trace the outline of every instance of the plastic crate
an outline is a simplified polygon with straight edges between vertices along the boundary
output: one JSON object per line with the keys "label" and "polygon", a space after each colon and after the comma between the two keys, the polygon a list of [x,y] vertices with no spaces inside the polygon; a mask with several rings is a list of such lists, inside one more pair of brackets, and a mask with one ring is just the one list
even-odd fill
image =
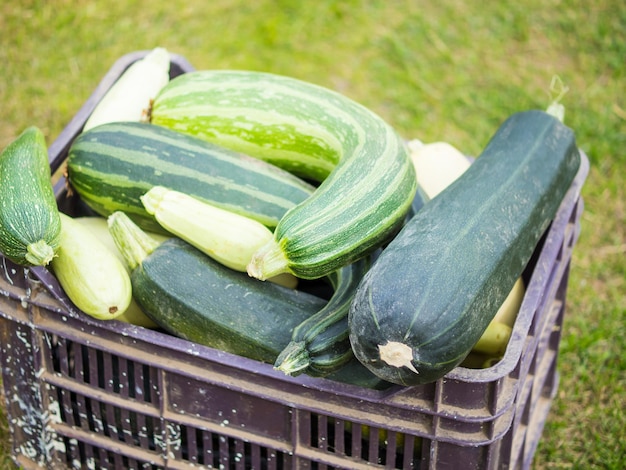
{"label": "plastic crate", "polygon": [[[585,155],[581,169],[526,271],[527,291],[504,358],[488,369],[457,368],[433,384],[373,390],[309,376],[289,377],[265,364],[179,339],[166,334],[114,321],[98,321],[78,311],[65,296],[53,276],[44,268],[23,269],[0,257],[0,318],[2,374],[14,461],[24,468],[223,468],[234,469],[345,468],[500,469],[529,467],[558,384],[557,359],[572,250],[579,234],[579,220],[583,207],[580,191],[589,169]],[[126,55],[117,61],[79,112],[49,149],[52,171],[61,167],[70,144],[102,95],[128,66],[146,54],[146,50]],[[56,185],[60,208],[71,215],[83,210],[79,200],[65,197],[62,178]],[[193,69],[183,57],[172,55],[172,77]]]}

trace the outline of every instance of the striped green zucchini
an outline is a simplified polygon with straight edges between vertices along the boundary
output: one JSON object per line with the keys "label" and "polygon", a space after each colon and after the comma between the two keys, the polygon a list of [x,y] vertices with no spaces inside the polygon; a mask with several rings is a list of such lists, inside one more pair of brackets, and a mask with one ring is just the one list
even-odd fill
{"label": "striped green zucchini", "polygon": [[415,174],[405,143],[384,120],[363,106],[336,92],[307,82],[272,74],[244,71],[197,71],[181,75],[170,81],[156,97],[151,114],[151,123],[192,135],[273,163],[298,175],[322,182],[313,195],[284,216],[276,228],[274,239],[258,252],[247,270],[251,276],[263,279],[285,272],[290,272],[301,278],[319,278],[344,266],[379,246],[398,230],[412,202],[417,186]]}
{"label": "striped green zucchini", "polygon": [[156,232],[163,232],[162,228],[144,208],[140,197],[153,187],[159,185],[191,195],[222,208],[256,220],[271,228],[275,227],[285,212],[310,196],[314,190],[313,186],[287,172],[267,163],[171,130],[146,123],[123,122],[105,124],[91,129],[79,135],[70,148],[67,167],[70,185],[91,209],[106,218],[115,211],[124,211],[142,228]]}
{"label": "striped green zucchini", "polygon": [[326,376],[338,370],[354,357],[349,340],[348,319],[349,308],[357,288],[370,264],[368,256],[340,269],[327,277],[333,288],[333,294],[326,305],[318,312],[308,318],[294,328],[290,342],[277,358],[274,367],[289,375],[296,376],[303,373],[313,376]]}

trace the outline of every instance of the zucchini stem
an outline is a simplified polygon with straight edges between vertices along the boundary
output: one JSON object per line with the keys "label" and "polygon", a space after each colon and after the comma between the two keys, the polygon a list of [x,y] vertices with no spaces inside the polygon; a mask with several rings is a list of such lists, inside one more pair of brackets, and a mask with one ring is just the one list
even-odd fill
{"label": "zucchini stem", "polygon": [[305,341],[291,341],[280,354],[276,360],[274,368],[283,372],[288,375],[296,376],[305,371],[311,365],[311,359],[307,350],[306,343]]}
{"label": "zucchini stem", "polygon": [[27,245],[27,251],[25,255],[25,260],[35,266],[46,266],[51,262],[55,255],[55,250],[43,239],[38,241]]}
{"label": "zucchini stem", "polygon": [[288,265],[288,260],[285,254],[276,240],[272,238],[255,253],[247,267],[247,274],[260,280],[265,280],[283,273],[290,272]]}
{"label": "zucchini stem", "polygon": [[121,254],[131,271],[140,265],[146,257],[152,253],[160,244],[146,233],[137,225],[124,213],[119,210],[109,216],[108,221],[109,230]]}
{"label": "zucchini stem", "polygon": [[552,100],[548,107],[547,106],[546,112],[551,115],[558,119],[562,122],[564,122],[564,117],[565,109],[564,105],[560,102],[564,95],[569,91],[569,87],[565,85],[559,76],[555,75],[552,79],[550,85],[550,94],[552,95],[556,92],[556,96],[552,98]]}

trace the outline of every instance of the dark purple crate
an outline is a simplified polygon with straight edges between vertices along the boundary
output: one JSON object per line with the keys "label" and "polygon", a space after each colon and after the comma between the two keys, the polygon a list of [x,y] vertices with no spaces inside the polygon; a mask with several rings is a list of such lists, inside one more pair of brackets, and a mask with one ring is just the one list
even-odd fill
{"label": "dark purple crate", "polygon": [[[78,311],[66,297],[54,277],[44,268],[22,269],[1,257],[0,306],[2,379],[4,385],[14,461],[24,468],[176,468],[219,467],[236,469],[343,468],[374,468],[471,469],[529,468],[558,384],[557,361],[572,251],[577,239],[583,204],[579,194],[588,170],[588,161],[583,154],[583,165],[526,272],[527,291],[503,360],[488,369],[457,368],[435,383],[409,387],[396,386],[380,391],[307,376],[289,377],[269,365],[203,346],[162,333],[116,321],[98,321]],[[49,149],[52,171],[61,167],[71,143],[102,96],[127,67],[147,53],[142,51],[126,55],[116,62],[87,101]],[[63,178],[56,185],[60,209],[72,215],[85,210],[77,198],[65,196]],[[194,70],[183,57],[171,55],[171,76]]]}

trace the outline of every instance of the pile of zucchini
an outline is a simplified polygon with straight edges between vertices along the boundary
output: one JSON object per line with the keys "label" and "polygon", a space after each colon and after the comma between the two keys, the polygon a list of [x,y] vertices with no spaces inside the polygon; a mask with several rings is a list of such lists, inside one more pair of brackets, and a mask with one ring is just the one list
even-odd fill
{"label": "pile of zucchini", "polygon": [[[45,141],[37,127],[29,128],[3,151],[0,158],[0,252],[22,266],[49,266],[76,307],[97,319],[127,321],[143,327],[158,328],[182,338],[268,363],[290,375],[307,374],[378,388],[391,384],[412,385],[434,381],[476,354],[482,362],[502,356],[524,293],[521,275],[579,168],[580,158],[572,131],[549,112],[535,111],[518,112],[505,121],[473,164],[448,144],[407,143],[381,117],[337,92],[288,77],[249,71],[195,71],[166,80],[169,64],[159,48],[122,74],[69,149],[67,163],[68,186],[92,212],[88,216],[72,217],[59,212],[52,188]],[[138,87],[153,94],[139,103],[123,99]],[[146,85],[149,76],[160,81]]]}

